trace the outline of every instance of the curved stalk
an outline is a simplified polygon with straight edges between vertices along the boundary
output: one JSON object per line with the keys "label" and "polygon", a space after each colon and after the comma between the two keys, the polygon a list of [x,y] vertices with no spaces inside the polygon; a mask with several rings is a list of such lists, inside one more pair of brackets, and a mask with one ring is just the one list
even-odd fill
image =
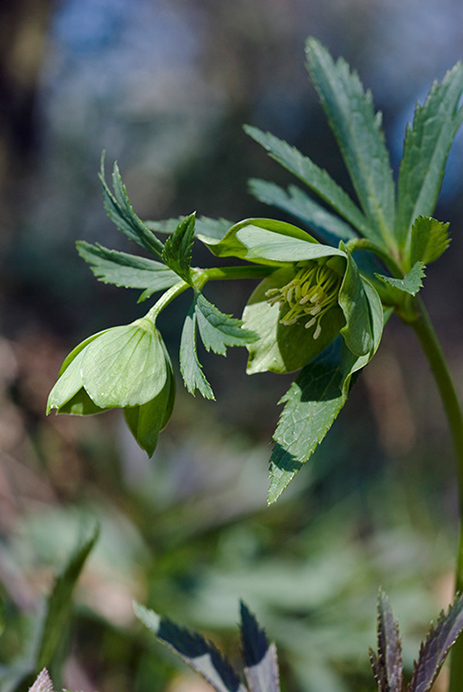
{"label": "curved stalk", "polygon": [[[427,311],[421,300],[416,300],[419,312],[417,319],[410,323],[417,335],[431,367],[444,407],[450,429],[456,455],[457,465],[456,469],[459,497],[459,539],[457,557],[455,590],[463,591],[463,414],[460,402],[442,348]],[[463,692],[463,637],[459,637],[454,647],[451,658],[449,692]]]}

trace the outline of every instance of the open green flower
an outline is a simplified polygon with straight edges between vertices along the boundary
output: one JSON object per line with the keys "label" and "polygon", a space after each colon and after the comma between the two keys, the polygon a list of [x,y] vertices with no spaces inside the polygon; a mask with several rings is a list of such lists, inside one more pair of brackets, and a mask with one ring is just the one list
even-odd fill
{"label": "open green flower", "polygon": [[243,319],[245,327],[257,333],[260,339],[249,345],[248,373],[271,371],[282,373],[297,370],[315,358],[340,334],[351,353],[356,357],[366,356],[377,347],[373,326],[374,316],[382,315],[381,301],[375,289],[365,277],[361,275],[355,262],[341,242],[339,248],[323,245],[303,230],[287,223],[264,219],[249,219],[233,226],[220,241],[204,240],[215,255],[222,256],[233,255],[252,262],[275,265],[275,271],[263,280],[252,294],[244,310]]}
{"label": "open green flower", "polygon": [[175,384],[170,359],[160,334],[151,320],[142,318],[128,325],[119,326],[94,334],[77,346],[66,358],[61,368],[58,380],[50,393],[47,406],[47,413],[54,409],[60,414],[90,415],[114,408],[123,408],[127,423],[138,443],[151,457],[156,446],[158,434],[166,426],[171,414],[175,396]]}

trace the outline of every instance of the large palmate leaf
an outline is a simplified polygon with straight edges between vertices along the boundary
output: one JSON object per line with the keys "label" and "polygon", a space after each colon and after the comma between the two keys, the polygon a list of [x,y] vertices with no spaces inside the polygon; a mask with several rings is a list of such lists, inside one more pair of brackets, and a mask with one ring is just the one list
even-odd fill
{"label": "large palmate leaf", "polygon": [[394,620],[392,612],[388,599],[384,592],[380,590],[378,598],[378,623],[377,628],[378,650],[377,654],[370,648],[370,659],[373,671],[378,687],[379,692],[402,692],[403,675],[401,645],[399,634],[398,623]]}
{"label": "large palmate leaf", "polygon": [[188,630],[177,625],[168,618],[160,616],[137,603],[134,607],[137,616],[145,626],[153,632],[160,642],[166,645],[196,672],[200,674],[217,692],[246,692],[246,688],[241,683],[231,664],[220,653],[212,643],[207,641],[199,634]]}
{"label": "large palmate leaf", "polygon": [[370,222],[370,228],[377,241],[392,247],[395,246],[393,235],[395,210],[394,185],[380,117],[375,115],[370,92],[365,93],[357,74],[350,71],[346,62],[341,58],[335,63],[329,53],[317,40],[309,38],[306,45],[307,67],[341,151],[362,208]]}
{"label": "large palmate leaf", "polygon": [[180,370],[186,388],[189,393],[193,395],[197,389],[205,399],[215,399],[214,394],[212,389],[203,372],[197,353],[197,316],[195,302],[193,302],[186,317],[182,332],[180,346]]}
{"label": "large palmate leaf", "polygon": [[253,127],[246,126],[245,131],[267,151],[271,157],[296,176],[309,187],[347,221],[362,234],[375,241],[376,235],[371,229],[368,221],[357,206],[348,195],[331,177],[327,172],[319,167],[295,148],[271,134],[263,132]]}
{"label": "large palmate leaf", "polygon": [[152,254],[160,258],[163,250],[163,245],[134,212],[129,200],[126,189],[122,181],[117,164],[114,164],[112,180],[113,180],[114,195],[110,190],[105,180],[104,165],[103,159],[99,176],[103,188],[104,204],[107,213],[109,217],[120,231],[125,234],[128,238]]}
{"label": "large palmate leaf", "polygon": [[240,346],[246,346],[248,343],[253,342],[258,338],[256,334],[250,330],[242,328],[243,322],[237,319],[223,313],[214,305],[208,301],[202,294],[198,293],[195,297],[195,310],[197,317],[197,322],[201,339],[206,350],[212,350],[215,354],[226,355],[227,351],[227,347]]}
{"label": "large palmate leaf", "polygon": [[404,153],[399,172],[396,226],[396,235],[401,247],[406,249],[409,243],[412,224],[418,215],[431,216],[436,204],[450,147],[463,118],[463,109],[458,110],[458,106],[463,90],[463,66],[458,63],[452,70],[448,72],[441,83],[435,82],[423,105],[417,104],[412,125],[407,128],[404,146]]}
{"label": "large palmate leaf", "polygon": [[240,605],[242,650],[245,666],[245,674],[250,692],[279,692],[279,674],[276,649],[274,644],[269,645],[265,632],[259,625],[255,617],[241,601]]}
{"label": "large palmate leaf", "polygon": [[100,281],[122,287],[140,289],[144,290],[139,300],[147,299],[155,292],[169,288],[179,281],[178,275],[162,263],[146,258],[108,249],[98,244],[93,245],[83,241],[79,241],[75,244],[80,255],[90,266],[93,273]]}
{"label": "large palmate leaf", "polygon": [[256,179],[250,179],[249,186],[252,194],[263,203],[275,206],[296,217],[310,226],[321,240],[334,244],[341,239],[347,241],[358,236],[350,226],[309,197],[296,186],[289,186],[287,191],[273,183]]}
{"label": "large palmate leaf", "polygon": [[181,278],[189,283],[191,282],[190,274],[190,270],[195,229],[195,214],[192,214],[181,221],[173,233],[166,240],[162,254],[162,259],[165,263],[171,269]]}

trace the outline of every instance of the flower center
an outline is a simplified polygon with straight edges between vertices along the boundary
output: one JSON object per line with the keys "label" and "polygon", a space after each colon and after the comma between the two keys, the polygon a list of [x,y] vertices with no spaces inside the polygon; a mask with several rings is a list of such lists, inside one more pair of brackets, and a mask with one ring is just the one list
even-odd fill
{"label": "flower center", "polygon": [[294,324],[300,319],[310,317],[305,326],[306,330],[316,325],[313,336],[314,340],[318,339],[322,330],[321,319],[331,308],[336,306],[339,291],[342,279],[342,275],[327,264],[327,260],[323,258],[322,260],[312,260],[297,269],[295,276],[290,282],[282,287],[270,289],[265,293],[271,306],[279,302],[283,308],[282,315],[280,319],[281,324],[287,326]]}

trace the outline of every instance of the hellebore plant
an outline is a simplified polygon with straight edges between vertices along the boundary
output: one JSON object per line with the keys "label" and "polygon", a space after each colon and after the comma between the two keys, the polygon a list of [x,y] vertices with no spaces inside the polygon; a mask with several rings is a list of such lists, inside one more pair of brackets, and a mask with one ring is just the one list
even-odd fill
{"label": "hellebore plant", "polygon": [[[307,40],[307,67],[339,146],[356,195],[358,204],[323,170],[296,149],[272,135],[247,126],[247,133],[313,193],[292,185],[287,190],[267,181],[251,180],[250,189],[258,199],[291,215],[311,232],[280,220],[248,219],[236,224],[192,215],[177,220],[142,222],[132,209],[118,169],[114,166],[112,192],[101,174],[106,211],[119,230],[155,258],[151,260],[79,241],[78,251],[100,281],[141,290],[140,302],[159,290],[165,292],[141,320],[95,334],[77,347],[65,360],[47,407],[61,413],[91,414],[115,407],[123,408],[128,425],[141,447],[153,454],[158,434],[170,418],[175,394],[171,363],[156,325],[157,316],[181,293],[190,289],[194,297],[184,322],[179,353],[180,370],[187,390],[211,398],[215,397],[197,356],[198,335],[206,349],[225,356],[227,347],[244,346],[249,350],[248,373],[301,371],[280,403],[285,404],[275,433],[270,466],[269,502],[275,501],[322,441],[345,402],[356,374],[371,360],[379,345],[384,326],[393,311],[416,331],[434,373],[450,425],[458,461],[458,486],[463,499],[463,418],[460,404],[441,348],[424,305],[418,296],[426,266],[438,259],[449,246],[448,225],[433,218],[450,147],[463,118],[459,103],[463,90],[463,67],[458,63],[439,83],[435,83],[423,105],[417,104],[412,124],[407,127],[397,184],[393,178],[379,113],[374,112],[371,95],[342,59],[335,62],[325,48],[314,39]],[[208,280],[261,279],[249,298],[240,321],[224,314],[202,294]],[[191,266],[194,237],[203,242],[217,258],[232,257],[242,260],[242,265],[201,268]],[[451,692],[463,690],[463,645],[457,644],[452,663]],[[463,538],[457,564],[457,589],[463,588]],[[155,233],[169,234],[164,243]]]}

